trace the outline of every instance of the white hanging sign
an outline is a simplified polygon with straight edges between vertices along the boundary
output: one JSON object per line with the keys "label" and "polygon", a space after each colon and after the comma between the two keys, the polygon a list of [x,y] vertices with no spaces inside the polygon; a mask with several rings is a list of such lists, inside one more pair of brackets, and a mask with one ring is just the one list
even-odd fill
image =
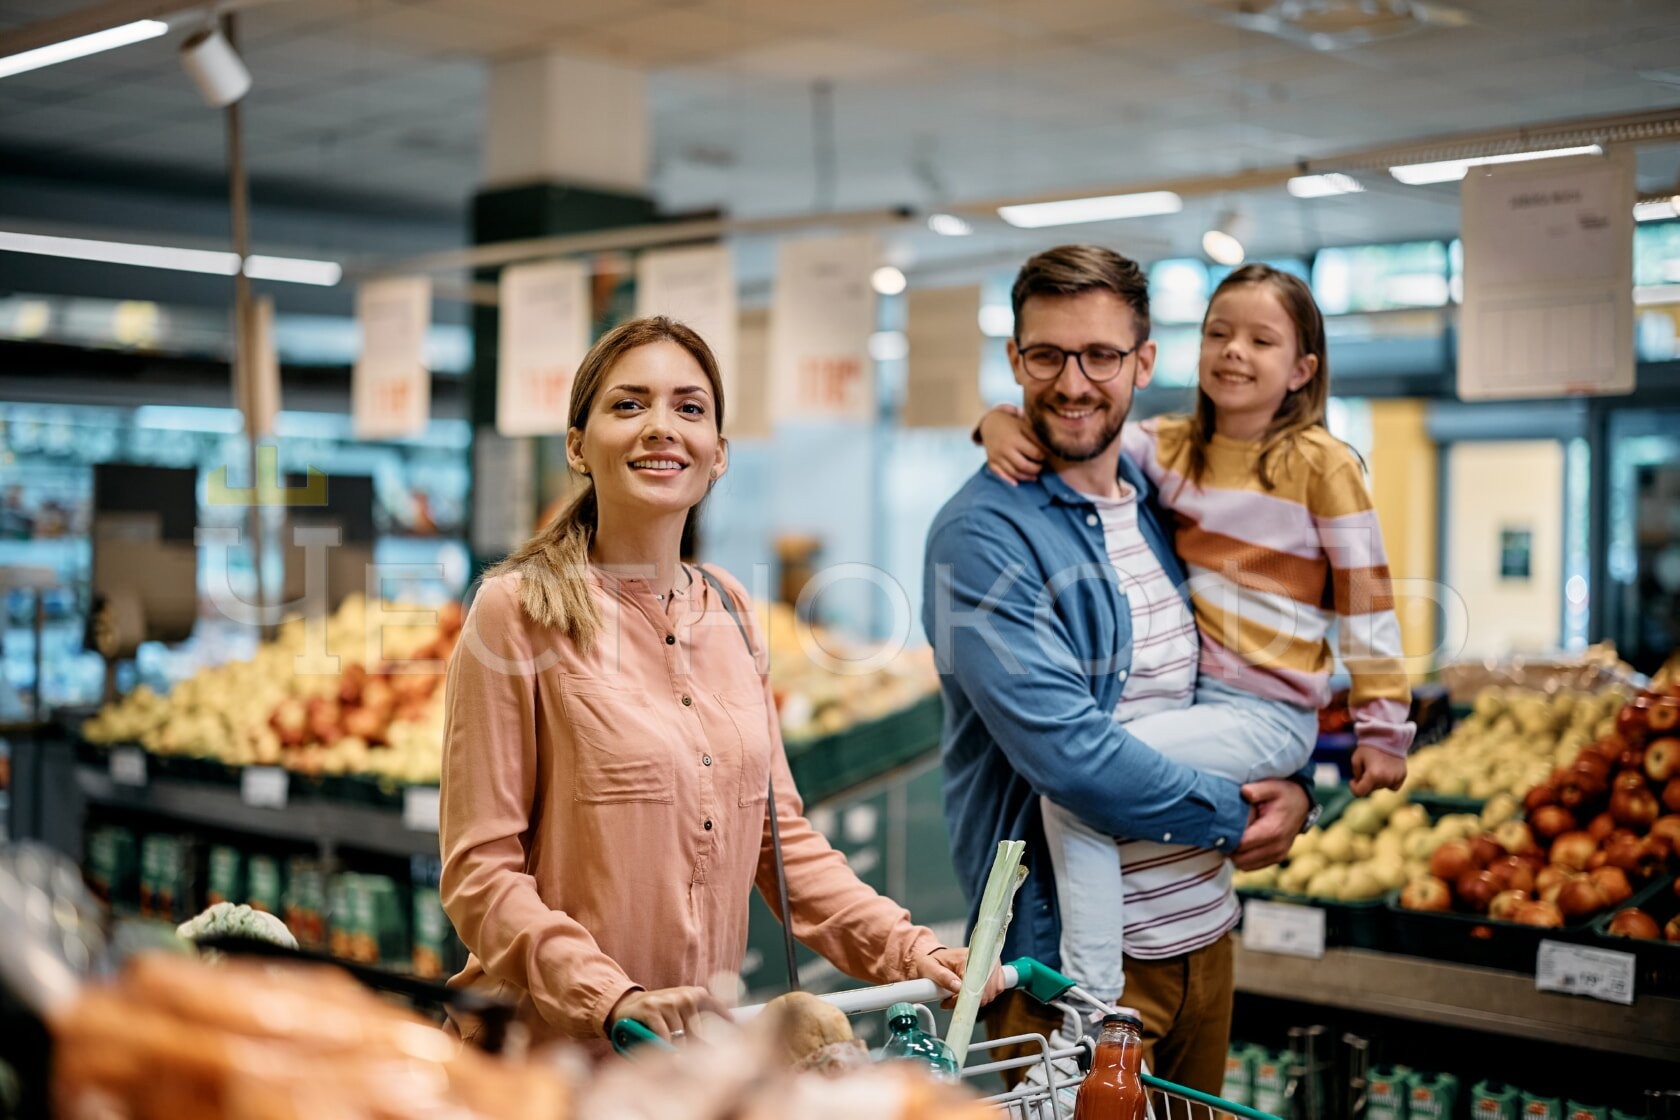
{"label": "white hanging sign", "polygon": [[1583,394],[1623,394],[1634,389],[1632,270],[1634,171],[1631,154],[1621,152],[1608,156],[1474,167],[1464,179],[1461,198],[1464,264],[1464,301],[1459,335],[1458,392],[1462,399],[1533,398]]}
{"label": "white hanging sign", "polygon": [[636,315],[662,315],[678,320],[693,329],[710,346],[719,368],[726,406],[726,421],[734,414],[738,384],[737,303],[732,254],[726,245],[710,245],[644,252],[637,262]]}
{"label": "white hanging sign", "polygon": [[430,408],[430,379],[423,350],[430,323],[431,283],[427,276],[390,278],[366,282],[357,291],[357,318],[361,333],[361,349],[353,370],[352,389],[353,432],[359,440],[409,436],[422,432],[428,423]]}
{"label": "white hanging sign", "polygon": [[839,420],[869,423],[876,418],[876,393],[868,343],[875,326],[875,295],[870,278],[878,259],[878,245],[871,235],[849,235],[840,237],[790,240],[780,243],[773,296],[769,369],[773,420]]}
{"label": "white hanging sign", "polygon": [[499,356],[496,428],[504,436],[563,434],[569,427],[568,409],[573,377],[590,344],[589,271],[582,261],[560,260],[504,268],[500,282]]}
{"label": "white hanging sign", "polygon": [[906,427],[952,427],[971,430],[985,409],[979,386],[983,336],[979,330],[980,287],[965,287],[913,290],[908,294],[907,323],[908,349],[907,392],[903,420]]}

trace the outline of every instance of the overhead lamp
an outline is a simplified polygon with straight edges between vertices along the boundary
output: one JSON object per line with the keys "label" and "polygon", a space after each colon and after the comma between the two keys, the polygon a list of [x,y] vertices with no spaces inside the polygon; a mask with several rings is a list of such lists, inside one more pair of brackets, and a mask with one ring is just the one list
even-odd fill
{"label": "overhead lamp", "polygon": [[1202,239],[1202,246],[1205,254],[1216,263],[1233,267],[1242,263],[1247,253],[1239,236],[1246,230],[1246,222],[1242,214],[1235,209],[1223,211],[1214,227],[1205,232]]}
{"label": "overhead lamp", "polygon": [[180,55],[182,66],[193,80],[207,104],[216,108],[225,108],[244,97],[252,85],[251,74],[220,28],[212,24],[192,34],[181,44]]}
{"label": "overhead lamp", "polygon": [[868,341],[868,351],[872,360],[879,362],[888,362],[902,360],[908,356],[909,346],[907,335],[902,331],[879,331],[872,334]]}
{"label": "overhead lamp", "polygon": [[[40,235],[0,231],[0,250],[105,263],[233,277],[240,271],[239,256],[232,252]],[[336,285],[342,277],[342,268],[337,262],[273,256],[254,255],[246,258],[244,272],[250,278],[328,287]]]}
{"label": "overhead lamp", "polygon": [[1470,167],[1586,155],[1603,155],[1603,146],[1593,144],[1572,147],[1415,164],[1392,166],[1388,171],[1396,180],[1407,185],[1424,185],[1462,180]]}
{"label": "overhead lamp", "polygon": [[0,58],[0,78],[6,77],[154,38],[165,34],[169,29],[167,22],[144,19]]}
{"label": "overhead lamp", "polygon": [[1288,192],[1295,197],[1305,199],[1327,197],[1351,193],[1362,193],[1365,187],[1356,179],[1343,173],[1325,173],[1291,177],[1286,184]]}
{"label": "overhead lamp", "polygon": [[957,215],[946,213],[934,213],[927,218],[927,226],[933,233],[952,237],[967,236],[973,233],[973,227],[969,222]]}
{"label": "overhead lamp", "polygon": [[998,215],[1007,223],[1015,227],[1033,229],[1055,226],[1173,214],[1182,210],[1182,198],[1170,190],[1129,194],[1102,196],[998,207]]}
{"label": "overhead lamp", "polygon": [[977,317],[979,327],[983,335],[990,338],[1011,338],[1014,331],[1014,315],[1011,307],[1006,304],[983,304],[979,309]]}
{"label": "overhead lamp", "polygon": [[907,289],[907,279],[900,269],[891,265],[884,265],[874,270],[871,279],[872,288],[881,295],[898,295]]}

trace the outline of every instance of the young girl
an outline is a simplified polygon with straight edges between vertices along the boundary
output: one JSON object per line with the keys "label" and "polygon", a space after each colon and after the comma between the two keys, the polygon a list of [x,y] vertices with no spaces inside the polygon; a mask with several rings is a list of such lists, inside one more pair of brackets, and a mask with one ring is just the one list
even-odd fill
{"label": "young girl", "polygon": [[[1357,454],[1325,429],[1328,371],[1322,315],[1303,281],[1265,265],[1251,264],[1235,270],[1217,287],[1204,319],[1195,412],[1126,425],[1121,445],[1156,487],[1158,500],[1173,518],[1200,641],[1199,671],[1186,650],[1188,635],[1167,626],[1141,627],[1134,637],[1133,667],[1116,714],[1134,735],[1178,761],[1241,782],[1288,776],[1306,764],[1316,739],[1316,712],[1330,700],[1331,628],[1353,683],[1349,702],[1357,732],[1352,789],[1359,795],[1401,786],[1414,727],[1408,720],[1410,697],[1379,528]],[[1229,895],[1229,865],[1187,876],[1184,847],[1101,836],[1046,799],[1043,818],[1058,881],[1081,886],[1061,893],[1064,969],[1102,996],[1120,993],[1122,951],[1141,958],[1172,956],[1174,921],[1225,903],[1237,920]],[[993,471],[1012,483],[1038,477],[1044,453],[1018,409],[1002,405],[982,418],[980,432]],[[1113,558],[1138,550],[1109,542]],[[1195,706],[1180,706],[1193,678]]]}

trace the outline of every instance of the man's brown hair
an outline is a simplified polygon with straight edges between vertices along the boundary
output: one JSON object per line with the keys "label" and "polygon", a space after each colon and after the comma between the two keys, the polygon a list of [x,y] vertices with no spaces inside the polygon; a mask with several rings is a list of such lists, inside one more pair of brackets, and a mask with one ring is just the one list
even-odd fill
{"label": "man's brown hair", "polygon": [[1132,308],[1138,331],[1134,344],[1147,340],[1151,334],[1147,275],[1136,262],[1102,246],[1084,244],[1059,246],[1028,258],[1018,273],[1012,291],[1012,307],[1015,323],[1015,334],[1018,341],[1023,304],[1032,296],[1071,296],[1094,290],[1105,290],[1114,293]]}

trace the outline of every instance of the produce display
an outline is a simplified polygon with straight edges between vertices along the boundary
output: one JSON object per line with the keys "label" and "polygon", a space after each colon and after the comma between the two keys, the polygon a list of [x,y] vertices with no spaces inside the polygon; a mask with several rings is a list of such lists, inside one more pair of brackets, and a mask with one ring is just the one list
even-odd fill
{"label": "produce display", "polygon": [[931,648],[889,650],[876,644],[853,641],[837,633],[799,620],[791,606],[777,602],[757,605],[760,631],[768,635],[771,682],[785,740],[792,742],[834,734],[895,712],[938,690]]}
{"label": "produce display", "polygon": [[[443,669],[458,640],[463,619],[459,604],[447,603],[434,610],[397,604],[369,604],[360,596],[350,596],[316,634],[302,618],[290,619],[250,660],[204,669],[163,696],[143,685],[82,724],[83,738],[98,745],[137,743],[155,755],[213,759],[233,766],[278,765],[304,775],[365,775],[398,784],[434,784],[439,780],[443,723]],[[929,649],[890,651],[802,623],[785,604],[759,607],[762,632],[769,634],[771,679],[786,739],[798,741],[834,734],[904,708],[938,689]],[[389,624],[382,620],[417,612],[437,619],[428,625]],[[338,661],[319,672],[300,672],[323,650]]]}
{"label": "produce display", "polygon": [[1489,686],[1476,693],[1471,714],[1461,721],[1442,742],[1417,750],[1409,760],[1408,789],[1483,800],[1501,792],[1520,796],[1542,782],[1555,767],[1570,765],[1585,746],[1612,733],[1616,716],[1627,696],[1617,689],[1598,693],[1560,691],[1550,695],[1536,690]]}
{"label": "produce display", "polygon": [[[138,743],[154,754],[210,758],[232,765],[279,765],[303,774],[364,774],[412,784],[436,783],[441,761],[443,667],[457,640],[463,618],[458,604],[448,603],[434,611],[385,604],[372,611],[362,596],[349,596],[316,634],[302,617],[283,622],[275,641],[264,644],[250,660],[205,669],[162,696],[143,686],[83,723],[83,737],[97,744]],[[430,625],[385,624],[380,615],[416,612],[436,615]],[[322,672],[299,672],[319,660]]]}
{"label": "produce display", "polygon": [[1369,797],[1351,802],[1331,824],[1315,827],[1294,840],[1287,860],[1278,866],[1235,874],[1237,889],[1270,890],[1322,900],[1353,901],[1376,899],[1426,872],[1429,858],[1441,846],[1508,823],[1519,809],[1514,797],[1492,800],[1480,814],[1450,814],[1433,823],[1425,806],[1410,802],[1404,792],[1378,791]]}
{"label": "produce display", "polygon": [[[1637,892],[1676,865],[1680,850],[1680,737],[1670,733],[1680,726],[1680,692],[1641,692],[1616,713],[1607,729],[1566,764],[1556,766],[1524,795],[1526,822],[1506,821],[1494,830],[1452,840],[1430,853],[1428,873],[1406,883],[1399,904],[1409,910],[1457,910],[1521,924],[1554,927],[1585,922],[1608,909],[1623,906]],[[1632,909],[1615,931],[1630,936],[1661,936],[1660,927],[1647,915]]]}

